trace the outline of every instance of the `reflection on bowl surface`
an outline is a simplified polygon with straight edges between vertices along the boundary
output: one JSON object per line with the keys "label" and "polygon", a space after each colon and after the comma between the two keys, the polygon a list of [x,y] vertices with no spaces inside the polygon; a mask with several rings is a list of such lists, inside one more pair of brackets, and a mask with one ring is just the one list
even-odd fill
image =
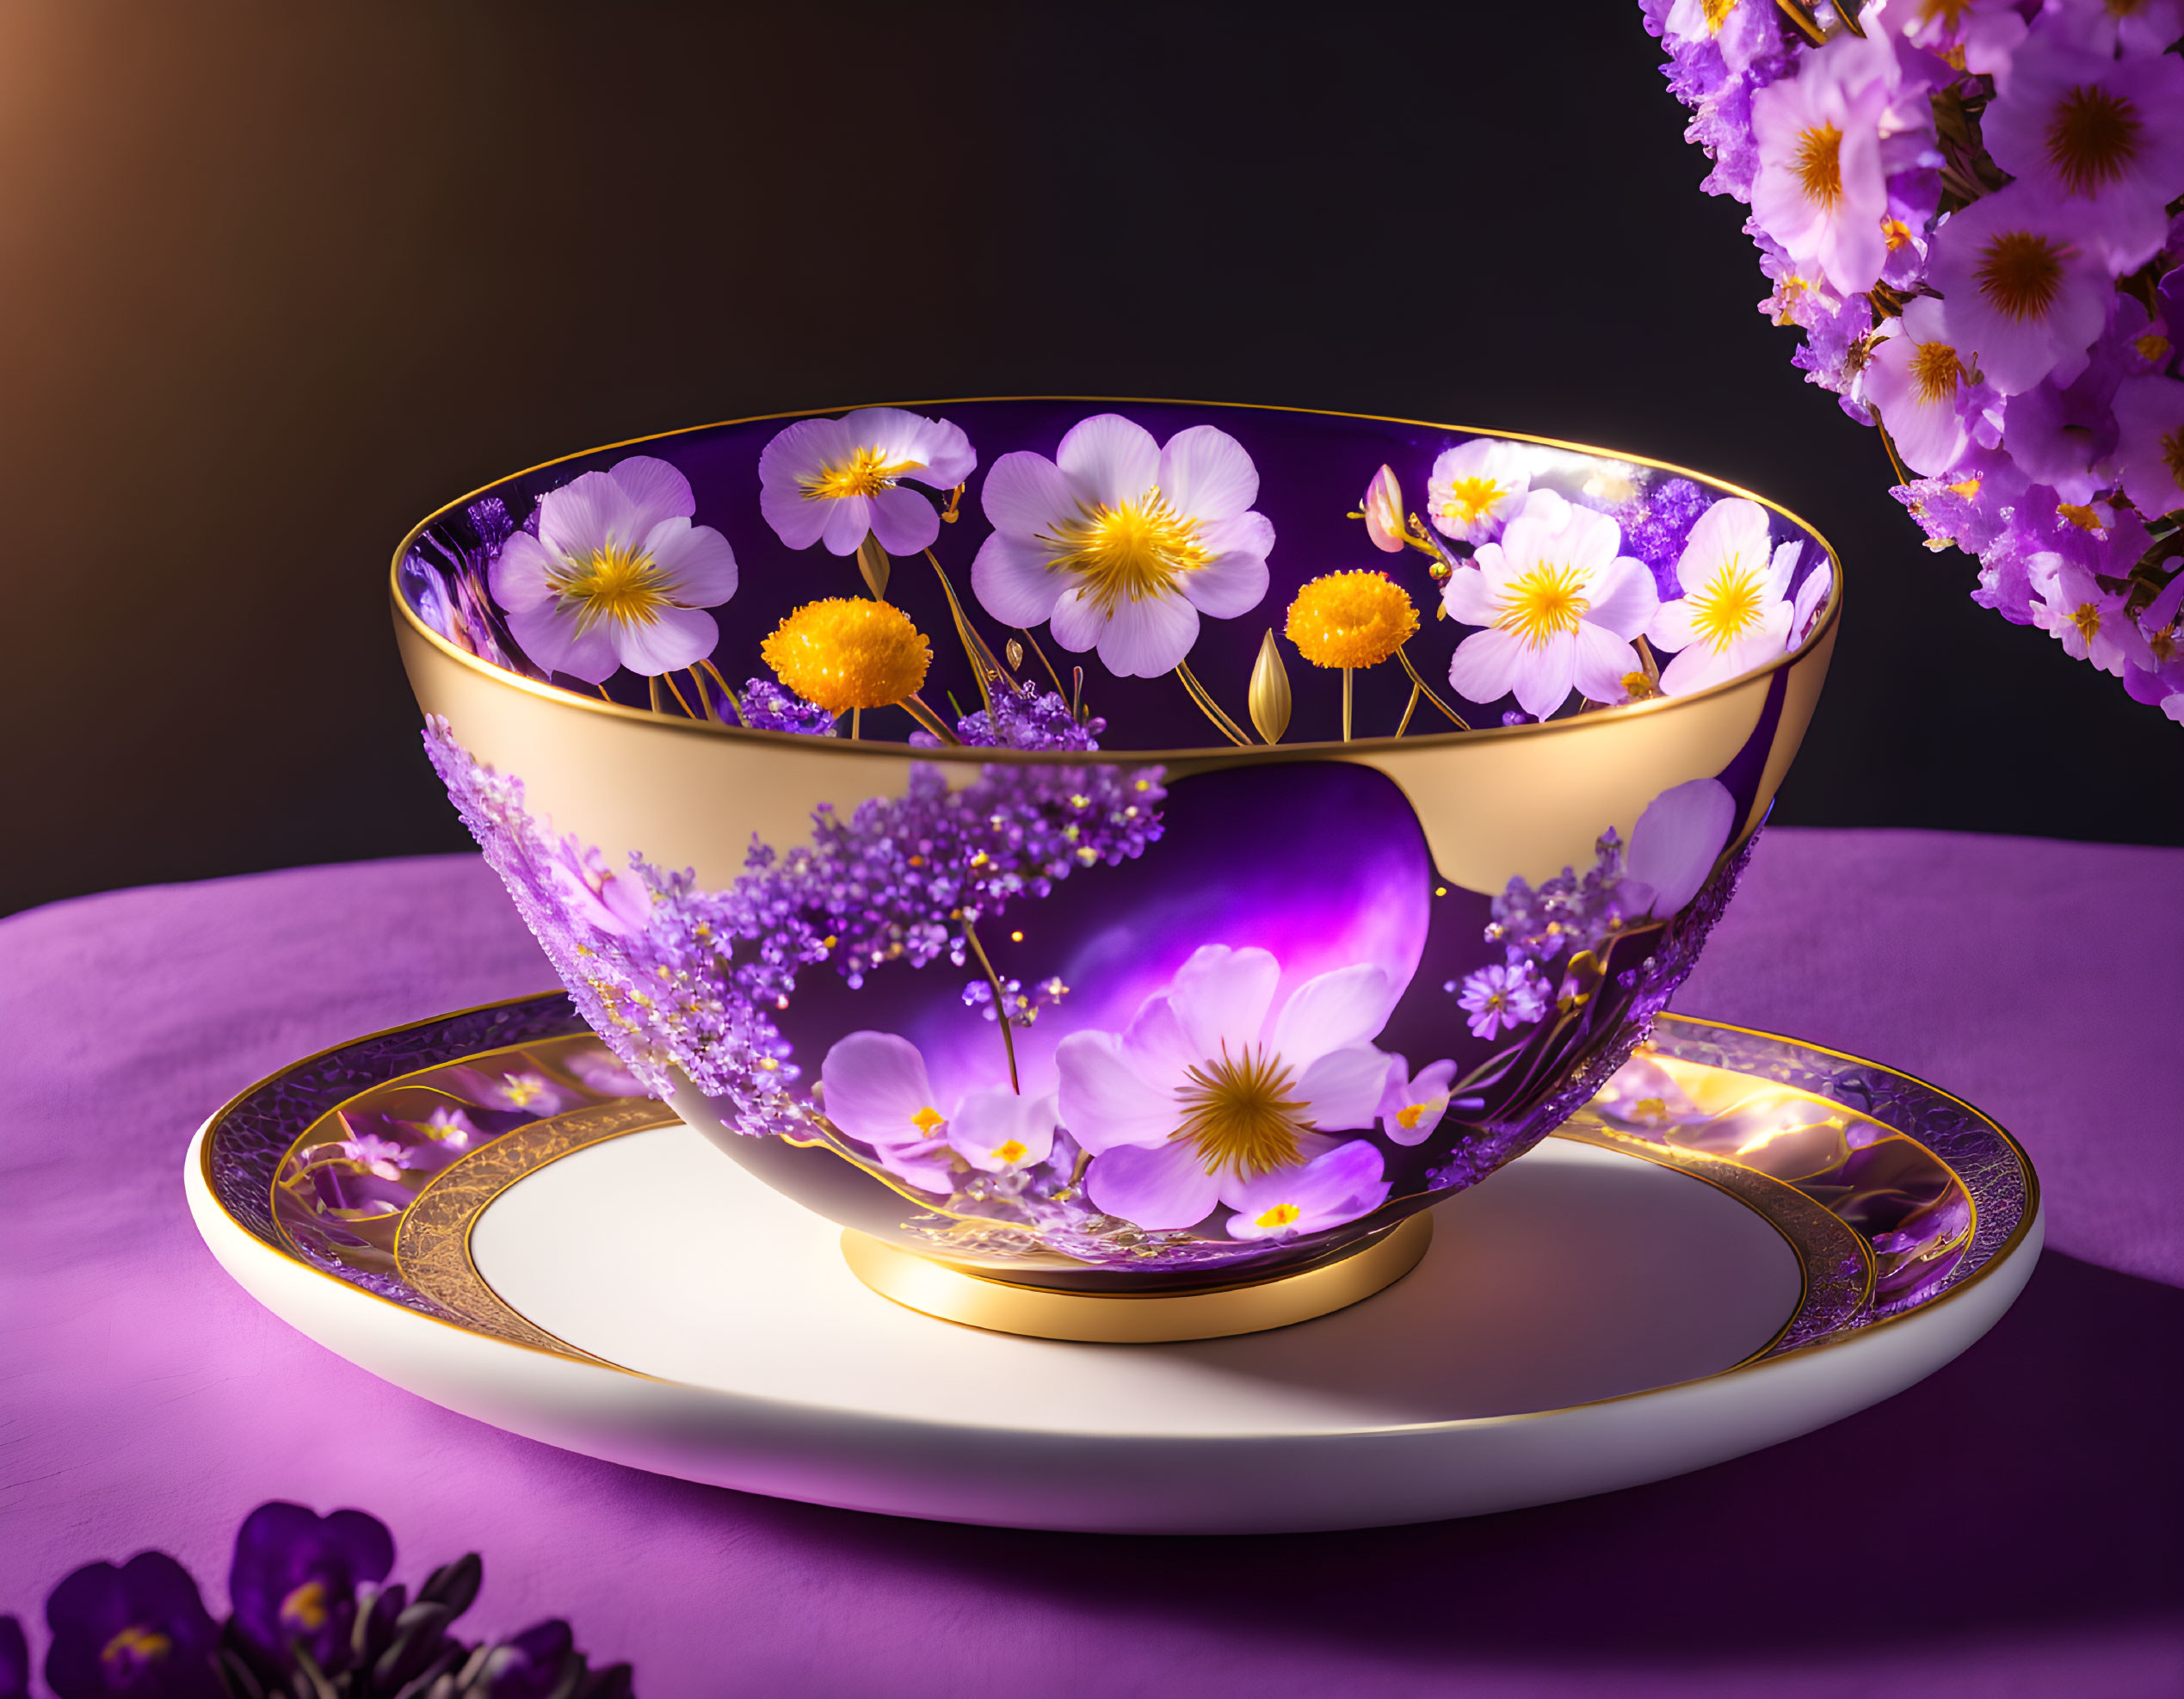
{"label": "reflection on bowl surface", "polygon": [[1801,737],[1825,671],[1841,586],[1826,546],[1789,515],[1694,475],[1600,453],[1449,428],[1276,410],[1052,399],[941,404],[726,424],[555,462],[433,516],[396,557],[397,622],[435,766],[580,1007],[627,1071],[767,1181],[843,1224],[968,1269],[1084,1290],[1167,1290],[1254,1279],[1338,1254],[1529,1148],[1612,1074],[1694,961]]}

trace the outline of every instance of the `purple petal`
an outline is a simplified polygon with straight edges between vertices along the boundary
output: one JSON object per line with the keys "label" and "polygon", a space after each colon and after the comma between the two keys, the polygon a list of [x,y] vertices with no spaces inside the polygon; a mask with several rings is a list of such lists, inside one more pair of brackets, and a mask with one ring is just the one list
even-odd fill
{"label": "purple petal", "polygon": [[1021,542],[996,531],[984,542],[972,565],[972,584],[975,596],[987,613],[1005,625],[1026,628],[1048,620],[1069,582],[1064,575],[1047,567],[1048,553],[1039,546]]}
{"label": "purple petal", "polygon": [[490,569],[489,585],[495,602],[510,613],[534,609],[552,602],[555,594],[549,581],[555,562],[544,547],[527,534],[518,532],[509,538]]}
{"label": "purple petal", "polygon": [[637,526],[637,508],[615,479],[602,472],[589,472],[544,497],[540,507],[539,538],[551,551],[580,559],[614,545],[635,546],[651,528]]}
{"label": "purple petal", "polygon": [[1018,452],[1003,455],[988,472],[980,498],[986,517],[998,533],[1025,541],[1052,533],[1058,522],[1076,514],[1077,504],[1066,478],[1053,463],[1035,454]]}
{"label": "purple petal", "polygon": [[1205,1219],[1218,1206],[1218,1180],[1201,1168],[1194,1147],[1186,1143],[1169,1143],[1150,1150],[1126,1145],[1097,1156],[1086,1173],[1087,1189],[1093,1204],[1104,1213],[1120,1215],[1150,1231],[1168,1231],[1188,1227]]}
{"label": "purple petal", "polygon": [[1305,1070],[1298,1083],[1298,1094],[1307,1103],[1306,1116],[1316,1128],[1328,1131],[1368,1128],[1379,1113],[1387,1077],[1387,1057],[1370,1044],[1355,1044],[1326,1052]]}
{"label": "purple petal", "polygon": [[609,628],[602,622],[579,635],[575,615],[561,614],[555,602],[548,602],[527,609],[509,611],[509,627],[519,646],[540,666],[595,683],[602,683],[616,670],[620,664]]}
{"label": "purple petal", "polygon": [[842,558],[853,555],[871,529],[871,500],[867,497],[854,495],[821,498],[811,504],[826,513],[821,537],[828,551]]}
{"label": "purple petal", "polygon": [[1235,951],[1220,944],[1199,948],[1178,972],[1167,998],[1196,1058],[1213,1058],[1225,1053],[1239,1060],[1243,1047],[1259,1041],[1280,974],[1280,964],[1270,952],[1255,946]]}
{"label": "purple petal", "polygon": [[736,594],[739,576],[736,558],[724,534],[711,527],[694,527],[688,519],[677,517],[663,522],[646,538],[645,548],[670,579],[672,599],[684,607],[709,608],[725,603]]}
{"label": "purple petal", "polygon": [[611,468],[610,474],[628,497],[636,512],[632,522],[639,533],[648,532],[663,520],[675,517],[690,518],[695,512],[694,497],[688,479],[668,460],[648,455],[636,455],[624,459]]}
{"label": "purple petal", "polygon": [[1682,911],[1704,883],[1731,835],[1737,812],[1732,796],[1718,781],[1710,778],[1692,781],[1663,791],[1644,809],[1632,831],[1626,864],[1631,876],[1654,888],[1653,913],[1664,918]]}
{"label": "purple petal", "polygon": [[1272,1041],[1274,1047],[1292,1066],[1303,1070],[1325,1053],[1374,1038],[1383,1029],[1392,1010],[1397,992],[1383,967],[1361,962],[1318,975],[1299,985],[1287,1000],[1276,1022]]}
{"label": "purple petal", "polygon": [[621,664],[638,674],[654,677],[690,665],[711,654],[719,639],[719,627],[711,615],[701,610],[669,606],[655,609],[650,621],[644,622],[603,621],[601,628],[609,632],[614,652]]}
{"label": "purple petal", "polygon": [[806,497],[800,485],[787,480],[763,485],[760,497],[761,513],[785,545],[793,549],[805,549],[817,542],[824,531],[833,504],[828,499]]}
{"label": "purple petal", "polygon": [[1187,429],[1170,438],[1159,454],[1157,480],[1163,493],[1181,515],[1211,522],[1236,518],[1251,508],[1259,491],[1259,478],[1250,456],[1233,437],[1209,424]]}
{"label": "purple petal", "polygon": [[1064,437],[1055,457],[1076,500],[1087,506],[1103,505],[1112,507],[1142,497],[1157,481],[1161,454],[1153,438],[1144,428],[1118,415],[1106,414],[1083,420]]}
{"label": "purple petal", "polygon": [[1118,1146],[1155,1144],[1174,1131],[1178,1120],[1170,1090],[1164,1082],[1148,1079],[1132,1066],[1113,1034],[1081,1031],[1064,1037],[1056,1049],[1055,1060],[1060,1080],[1058,1101],[1062,1119],[1079,1144],[1096,1156]]}
{"label": "purple petal", "polygon": [[1098,637],[1098,651],[1101,660],[1115,676],[1153,677],[1173,670],[1185,659],[1197,639],[1200,621],[1197,611],[1186,598],[1169,590],[1142,600],[1123,600]]}
{"label": "purple petal", "polygon": [[869,498],[869,527],[883,548],[894,556],[914,555],[930,547],[938,536],[941,523],[938,512],[928,497],[910,489],[897,486],[882,490]]}

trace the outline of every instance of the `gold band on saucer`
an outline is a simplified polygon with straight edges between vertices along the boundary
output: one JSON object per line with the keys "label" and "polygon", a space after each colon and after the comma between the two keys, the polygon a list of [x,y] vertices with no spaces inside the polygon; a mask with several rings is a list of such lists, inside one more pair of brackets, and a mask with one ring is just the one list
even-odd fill
{"label": "gold band on saucer", "polygon": [[843,1232],[841,1248],[851,1270],[866,1286],[901,1306],[927,1315],[998,1332],[1088,1343],[1148,1344],[1221,1338],[1283,1327],[1346,1308],[1396,1283],[1421,1262],[1433,1238],[1431,1214],[1422,1210],[1348,1256],[1286,1276],[1209,1290],[1169,1294],[1090,1294],[1031,1287],[966,1271],[903,1250],[852,1229]]}

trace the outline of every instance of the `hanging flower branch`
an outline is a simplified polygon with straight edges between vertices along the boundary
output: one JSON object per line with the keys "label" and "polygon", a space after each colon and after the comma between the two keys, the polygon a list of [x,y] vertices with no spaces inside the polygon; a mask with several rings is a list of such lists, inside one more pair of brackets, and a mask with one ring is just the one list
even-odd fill
{"label": "hanging flower branch", "polygon": [[[2184,381],[2178,377],[2178,340],[2184,332],[2184,9],[2173,1],[1874,0],[1861,6],[1773,0],[1642,0],[1648,29],[1664,41],[1670,88],[1694,115],[1687,134],[1715,160],[1705,188],[1743,201],[1772,290],[1761,309],[1805,334],[1793,361],[1881,436],[1897,474],[1895,493],[1939,550],[1957,546],[1980,560],[1975,602],[2057,637],[2067,652],[2118,677],[2132,696],[2184,721],[2184,657],[2177,632],[2184,586]],[[1784,589],[1774,572],[1750,579],[1753,606],[1778,607]]]}

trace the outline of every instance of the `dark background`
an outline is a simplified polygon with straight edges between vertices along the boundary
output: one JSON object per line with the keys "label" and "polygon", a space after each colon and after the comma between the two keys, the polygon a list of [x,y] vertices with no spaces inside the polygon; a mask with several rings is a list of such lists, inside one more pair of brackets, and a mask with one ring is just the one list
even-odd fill
{"label": "dark background", "polygon": [[1794,340],[1753,309],[1764,289],[1735,203],[1709,199],[1634,3],[1542,9],[1472,5],[721,5],[0,0],[0,497],[2,911],[108,887],[466,845],[423,758],[383,601],[392,546],[429,508],[522,466],[596,443],[737,415],[873,399],[1033,392],[1207,397],[1450,420],[1584,440],[1694,466],[1766,492],[1816,522],[1846,560],[1849,603],[1832,683],[1776,817],[1790,823],[1943,827],[2184,844],[2184,733],[2051,641],[1971,605],[1968,559],[1931,553],[1892,500],[1880,445],[1788,364]]}

